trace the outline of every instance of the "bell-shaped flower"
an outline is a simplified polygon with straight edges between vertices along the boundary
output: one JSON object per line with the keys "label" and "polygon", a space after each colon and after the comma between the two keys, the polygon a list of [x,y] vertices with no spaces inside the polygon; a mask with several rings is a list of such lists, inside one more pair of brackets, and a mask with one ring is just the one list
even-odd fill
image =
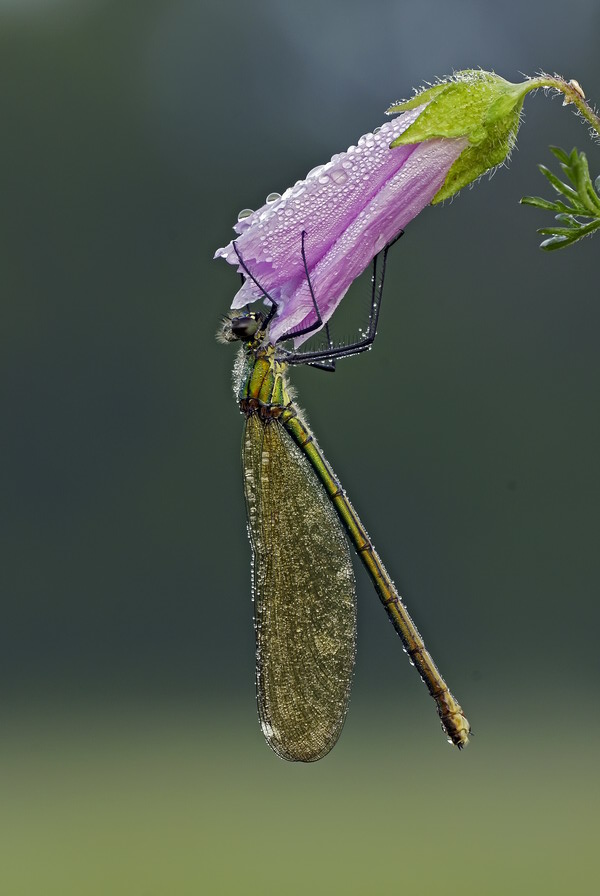
{"label": "bell-shaped flower", "polygon": [[[274,343],[317,321],[310,284],[323,322],[327,322],[355,278],[363,272],[372,260],[427,204],[451,195],[492,165],[499,163],[512,148],[524,92],[493,74],[471,71],[439,84],[390,111],[401,111],[401,115],[362,137],[355,145],[309,173],[281,196],[272,193],[264,206],[237,221],[234,229],[239,236],[215,254],[235,266],[245,279],[231,306],[238,309],[267,295],[279,306],[269,328],[269,340]],[[498,108],[504,129],[499,141]],[[494,155],[486,153],[487,133]],[[308,335],[295,338],[298,346]],[[465,150],[469,162],[460,163]]]}

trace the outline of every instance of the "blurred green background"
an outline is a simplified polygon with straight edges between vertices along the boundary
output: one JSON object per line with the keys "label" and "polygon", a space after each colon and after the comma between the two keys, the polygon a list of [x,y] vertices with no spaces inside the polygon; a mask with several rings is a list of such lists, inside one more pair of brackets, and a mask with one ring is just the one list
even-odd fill
{"label": "blurred green background", "polygon": [[[383,121],[386,106],[426,80],[477,65],[515,81],[542,68],[578,79],[592,99],[600,100],[600,9],[594,0],[505,2],[501,9],[467,0],[253,2],[207,3],[196,0],[1,0],[0,45],[3,169],[2,259],[2,575],[0,776],[2,845],[0,891],[8,896],[389,893],[595,893],[598,801],[598,516],[600,481],[598,239],[549,256],[540,252],[535,228],[547,222],[542,212],[517,206],[521,195],[549,193],[534,164],[549,161],[548,143],[588,150],[593,173],[600,174],[600,154],[571,112],[540,94],[525,101],[526,119],[510,166],[443,207],[424,211],[392,253],[376,350],[341,363],[334,377],[311,369],[293,371],[301,405],[405,597],[438,663],[471,720],[476,737],[462,755],[445,744],[433,707],[360,570],[358,664],[348,722],[336,750],[315,766],[289,765],[267,750],[256,723],[249,566],[239,461],[242,422],[230,391],[233,350],[216,344],[213,334],[238,284],[234,271],[211,255],[229,240],[239,208],[258,205]],[[335,322],[337,338],[351,337],[367,311],[360,283]]]}

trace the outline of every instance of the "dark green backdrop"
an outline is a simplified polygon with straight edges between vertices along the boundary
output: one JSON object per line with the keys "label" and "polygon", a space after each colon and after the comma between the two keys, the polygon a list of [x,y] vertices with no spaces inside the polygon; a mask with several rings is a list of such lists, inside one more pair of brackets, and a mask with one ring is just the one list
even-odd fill
{"label": "dark green backdrop", "polygon": [[[364,576],[359,574],[359,650],[353,702],[341,742],[326,760],[309,768],[284,764],[264,746],[255,717],[249,563],[239,465],[241,421],[230,389],[233,350],[216,344],[213,334],[238,285],[234,271],[211,255],[229,240],[239,208],[258,205],[383,121],[385,107],[423,82],[465,67],[492,69],[513,81],[542,68],[575,78],[600,101],[599,8],[593,1],[504,3],[502,10],[470,2],[259,2],[2,0],[0,39],[2,118],[2,458],[1,821],[7,856],[0,870],[1,889],[12,896],[246,894],[441,892],[475,894],[591,892],[595,876],[598,719],[597,593],[600,426],[598,415],[600,305],[597,239],[548,256],[537,249],[542,213],[517,206],[520,196],[546,190],[535,162],[549,162],[548,143],[589,150],[592,171],[600,174],[600,153],[573,114],[542,95],[526,99],[526,118],[510,165],[443,207],[424,211],[393,251],[375,351],[341,363],[335,377],[311,370],[294,371],[299,399],[477,734],[462,756],[445,744],[432,707]],[[365,287],[358,286],[335,322],[340,338],[364,321]]]}

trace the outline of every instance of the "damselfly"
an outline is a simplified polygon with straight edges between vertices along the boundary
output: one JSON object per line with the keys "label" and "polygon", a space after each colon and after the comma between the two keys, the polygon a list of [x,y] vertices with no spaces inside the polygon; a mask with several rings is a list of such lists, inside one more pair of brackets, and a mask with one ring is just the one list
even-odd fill
{"label": "damselfly", "polygon": [[[367,350],[375,340],[389,245],[383,250],[379,280],[375,257],[369,326],[363,338],[351,345],[333,346],[326,324],[328,347],[315,351],[292,351],[281,343],[324,326],[306,265],[303,231],[301,251],[315,313],[314,323],[286,334],[274,344],[269,340],[269,326],[277,311],[277,302],[263,291],[271,306],[267,314],[250,310],[232,313],[224,320],[221,339],[242,342],[235,369],[237,396],[245,421],[243,444],[244,486],[253,559],[253,584],[256,648],[256,677],[259,718],[263,732],[271,748],[284,759],[309,762],[327,755],[339,737],[347,711],[355,654],[356,628],[356,593],[349,540],[369,573],[379,597],[408,654],[435,701],[443,728],[452,743],[461,748],[467,744],[470,728],[460,706],[445,683],[355,511],[289,394],[286,368],[291,365],[306,364],[334,370],[336,360]],[[234,244],[239,261],[247,276],[259,286]]]}

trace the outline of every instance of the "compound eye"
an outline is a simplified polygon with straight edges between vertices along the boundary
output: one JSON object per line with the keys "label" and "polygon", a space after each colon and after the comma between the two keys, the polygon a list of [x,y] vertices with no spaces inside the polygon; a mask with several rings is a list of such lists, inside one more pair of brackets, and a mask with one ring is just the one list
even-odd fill
{"label": "compound eye", "polygon": [[231,321],[231,330],[234,337],[242,341],[251,339],[256,333],[260,326],[260,321],[254,317],[246,316],[235,318]]}

